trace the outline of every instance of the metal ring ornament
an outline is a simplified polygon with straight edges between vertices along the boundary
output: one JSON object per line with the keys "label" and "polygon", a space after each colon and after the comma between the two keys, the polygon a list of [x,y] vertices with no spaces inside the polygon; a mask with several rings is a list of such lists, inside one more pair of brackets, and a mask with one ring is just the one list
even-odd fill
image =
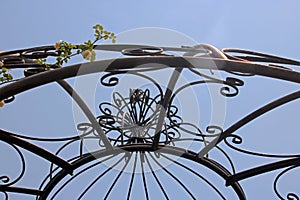
{"label": "metal ring ornament", "polygon": [[141,48],[131,48],[122,50],[122,54],[124,55],[131,56],[147,56],[160,55],[164,50],[162,48],[156,47],[143,47]]}

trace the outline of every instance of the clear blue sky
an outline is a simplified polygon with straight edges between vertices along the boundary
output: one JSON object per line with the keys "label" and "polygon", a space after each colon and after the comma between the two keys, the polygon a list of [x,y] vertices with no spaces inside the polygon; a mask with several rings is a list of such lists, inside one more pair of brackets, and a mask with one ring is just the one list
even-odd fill
{"label": "clear blue sky", "polygon": [[[44,45],[51,45],[60,40],[79,43],[91,38],[93,33],[91,27],[98,22],[117,34],[134,28],[155,27],[168,28],[182,33],[190,37],[199,43],[208,43],[220,48],[239,48],[248,49],[300,60],[300,44],[299,39],[300,27],[299,23],[300,17],[300,2],[296,0],[284,1],[259,0],[251,1],[177,1],[105,1],[39,1],[35,0],[23,1],[2,1],[0,12],[1,24],[0,51]],[[1,128],[37,136],[49,135],[58,136],[63,132],[64,136],[72,135],[76,129],[72,117],[71,100],[66,100],[67,96],[54,83],[40,89],[27,92],[17,96],[15,102],[1,109],[0,120]],[[298,130],[298,111],[300,107],[300,102],[296,101],[271,113],[266,115],[243,129],[245,148],[253,150],[277,153],[296,153],[300,150],[298,146],[299,136],[295,135]],[[245,78],[246,85],[241,89],[241,94],[228,104],[228,113],[226,123],[228,125],[248,112],[273,99],[297,90],[300,86],[281,81],[277,82],[264,78]],[[271,173],[262,177],[242,181],[248,199],[274,199],[274,194],[272,188],[272,179],[276,173]],[[281,189],[283,192],[291,190],[300,194],[299,188],[294,186],[298,183],[295,178],[288,182],[284,182]],[[236,154],[241,169],[254,164]],[[293,174],[299,179],[299,171]],[[43,127],[49,127],[46,131]]]}

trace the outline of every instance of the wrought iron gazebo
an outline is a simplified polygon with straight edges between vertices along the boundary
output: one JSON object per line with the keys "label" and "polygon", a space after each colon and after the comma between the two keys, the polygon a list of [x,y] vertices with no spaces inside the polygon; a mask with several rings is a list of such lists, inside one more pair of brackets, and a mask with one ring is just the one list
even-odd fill
{"label": "wrought iron gazebo", "polygon": [[[200,199],[226,199],[230,198],[247,199],[246,188],[242,188],[240,181],[277,170],[281,170],[275,177],[273,184],[275,194],[281,199],[300,199],[296,190],[285,195],[278,190],[277,183],[283,175],[298,167],[300,162],[300,154],[289,155],[260,153],[243,149],[238,146],[243,140],[238,131],[263,115],[300,97],[300,90],[276,99],[237,119],[230,125],[211,123],[205,124],[198,119],[199,112],[198,103],[194,104],[193,98],[197,100],[206,98],[199,91],[206,90],[205,94],[212,98],[216,95],[225,102],[233,97],[237,98],[240,90],[248,76],[261,76],[296,84],[300,83],[300,73],[292,67],[300,66],[300,62],[267,54],[237,49],[227,49],[219,50],[210,45],[205,45],[174,47],[159,47],[144,45],[97,45],[96,50],[119,52],[123,57],[87,63],[74,64],[66,67],[46,66],[33,62],[34,59],[59,56],[59,52],[52,46],[45,46],[0,53],[0,59],[7,69],[24,69],[24,77],[19,79],[2,83],[0,90],[0,99],[11,106],[19,94],[46,84],[55,82],[60,85],[79,108],[77,131],[72,137],[46,138],[31,137],[27,134],[0,129],[0,140],[14,151],[19,160],[20,170],[11,174],[0,174],[0,191],[6,199],[14,198],[13,193],[39,199],[112,199],[117,197],[147,199]],[[30,169],[26,167],[29,162],[23,152],[28,152],[48,162],[49,169],[39,183],[39,187],[28,187],[23,180]],[[239,171],[235,166],[240,162],[230,155],[229,151],[236,151],[242,154],[275,159],[262,165]],[[67,80],[73,78],[87,77],[93,74],[98,75],[96,89],[84,87],[79,89],[82,81],[71,85]],[[98,106],[97,112],[93,112],[80,90],[89,91]],[[59,145],[56,151],[46,148],[52,145]],[[187,105],[193,110],[186,113],[183,104]],[[214,115],[226,115],[218,110],[214,110]],[[213,100],[203,102],[212,108]],[[139,86],[134,80],[143,80]],[[61,153],[69,148],[67,156]],[[183,76],[185,81],[179,81]],[[1,164],[3,168],[8,166]]]}

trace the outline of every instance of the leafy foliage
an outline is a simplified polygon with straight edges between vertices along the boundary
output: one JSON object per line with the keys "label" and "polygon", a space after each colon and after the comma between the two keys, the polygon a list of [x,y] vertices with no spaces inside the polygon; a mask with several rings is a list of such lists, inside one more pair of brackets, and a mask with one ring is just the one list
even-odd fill
{"label": "leafy foliage", "polygon": [[[51,64],[52,63],[47,63],[47,59],[42,58],[40,59],[35,59],[34,62],[39,63],[37,64],[43,65],[47,68],[50,68],[52,66],[56,66],[60,67],[64,64],[68,62],[73,56],[81,54],[84,59],[89,60],[92,62],[95,60],[96,56],[96,52],[94,51],[95,45],[95,43],[101,40],[106,40],[110,39],[114,44],[116,40],[116,38],[115,34],[104,29],[102,25],[96,24],[97,25],[93,26],[94,32],[94,40],[89,40],[79,45],[74,44],[63,41],[56,42],[54,45],[55,51],[58,52],[58,56],[56,58],[56,62]],[[5,63],[3,63],[0,59],[0,84],[9,81],[13,80],[13,77],[7,68],[5,68]]]}
{"label": "leafy foliage", "polygon": [[[13,76],[8,72],[11,71],[5,68],[5,67],[1,67],[0,72],[0,83],[6,82],[12,80],[13,78]],[[0,62],[2,63],[1,60]],[[1,65],[3,66],[3,64]]]}
{"label": "leafy foliage", "polygon": [[[95,37],[94,41],[90,40],[87,41],[82,44],[78,45],[72,44],[64,41],[60,41],[53,46],[59,51],[60,55],[56,58],[56,63],[54,64],[60,66],[69,61],[71,57],[80,54],[82,54],[83,58],[92,62],[95,60],[96,54],[94,50],[95,44],[97,42],[100,40],[106,40],[111,39],[114,44],[116,40],[116,38],[115,34],[104,29],[102,25],[96,24],[97,25],[93,26],[94,32],[94,37]],[[74,50],[76,50],[75,52],[74,54]]]}

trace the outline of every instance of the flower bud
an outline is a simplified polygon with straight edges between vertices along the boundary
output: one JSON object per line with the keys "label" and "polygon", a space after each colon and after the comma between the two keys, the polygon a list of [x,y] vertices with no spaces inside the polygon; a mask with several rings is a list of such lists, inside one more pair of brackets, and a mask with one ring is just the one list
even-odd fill
{"label": "flower bud", "polygon": [[55,43],[54,46],[55,50],[59,50],[60,46],[62,42],[60,41],[59,41]]}
{"label": "flower bud", "polygon": [[6,104],[5,103],[4,100],[0,101],[0,107],[2,107]]}
{"label": "flower bud", "polygon": [[81,53],[84,59],[89,60],[91,58],[92,54],[93,53],[89,50],[86,50]]}

